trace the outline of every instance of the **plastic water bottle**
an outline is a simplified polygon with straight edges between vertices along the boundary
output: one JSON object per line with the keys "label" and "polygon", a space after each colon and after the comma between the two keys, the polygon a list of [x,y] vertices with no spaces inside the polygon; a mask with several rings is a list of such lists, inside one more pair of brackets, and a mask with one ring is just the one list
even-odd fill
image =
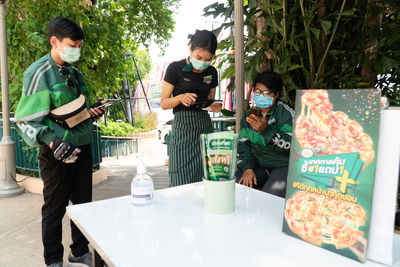
{"label": "plastic water bottle", "polygon": [[131,183],[131,200],[134,205],[142,206],[145,205],[151,204],[153,199],[154,188],[153,181],[149,175],[147,174],[146,167],[142,160],[140,160],[137,169],[137,173]]}

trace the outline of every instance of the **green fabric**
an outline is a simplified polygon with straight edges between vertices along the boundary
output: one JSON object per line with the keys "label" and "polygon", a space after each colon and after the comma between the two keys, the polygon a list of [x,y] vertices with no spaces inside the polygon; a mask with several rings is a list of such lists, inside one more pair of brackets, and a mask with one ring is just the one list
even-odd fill
{"label": "green fabric", "polygon": [[267,114],[267,120],[268,124],[265,130],[261,132],[257,132],[247,123],[246,118],[249,116],[248,111],[241,121],[241,130],[239,134],[238,151],[238,166],[241,170],[254,169],[256,165],[263,168],[283,167],[288,165],[294,113],[293,109],[290,108],[288,104],[280,100],[278,100],[276,104],[272,107]]}
{"label": "green fabric", "polygon": [[[79,91],[75,88],[68,88],[65,84],[65,78],[60,75],[58,71],[59,68],[52,59],[49,53],[34,63],[24,72],[23,83],[23,92],[15,113],[17,125],[17,130],[22,137],[29,145],[34,146],[48,145],[55,136],[66,140],[74,145],[79,146],[91,143],[93,126],[91,119],[88,119],[68,131],[52,121],[47,117],[50,111],[74,100],[79,96]],[[68,70],[72,79],[76,81],[82,93],[89,99],[88,89],[84,78],[82,74],[70,64],[65,63],[64,67]]]}
{"label": "green fabric", "polygon": [[253,129],[249,128],[245,128],[241,130],[239,134],[239,139],[244,138],[249,138],[251,143],[254,144],[260,145],[261,146],[265,146],[265,141],[263,137],[263,136],[258,133],[256,133]]}
{"label": "green fabric", "polygon": [[175,113],[175,115],[172,127],[172,133],[170,142],[168,146],[169,164],[170,187],[175,186],[202,181],[203,177],[203,171],[200,141],[200,135],[204,133],[211,133],[213,130],[211,120],[207,111],[180,111]]}
{"label": "green fabric", "polygon": [[[49,111],[50,101],[50,95],[48,90],[46,90],[37,93],[33,95],[27,95],[23,94],[19,102],[18,107],[16,111],[16,117],[18,118],[22,118],[34,115],[35,114],[40,113],[45,111]],[[33,112],[33,110],[35,111],[37,112]]]}
{"label": "green fabric", "polygon": [[70,131],[66,130],[62,139],[63,141],[66,140],[69,132]]}
{"label": "green fabric", "polygon": [[292,132],[293,128],[292,126],[293,125],[285,124],[280,127],[279,128],[280,131],[285,132]]}
{"label": "green fabric", "polygon": [[65,82],[57,84],[55,84],[52,88],[52,89],[56,89],[56,88],[61,86],[65,86]]}
{"label": "green fabric", "polygon": [[59,87],[59,90],[55,91],[50,91],[51,105],[54,108],[51,108],[51,109],[59,107],[68,103],[76,99],[76,96],[67,92],[62,91],[64,88]]}
{"label": "green fabric", "polygon": [[190,72],[194,70],[194,69],[191,63],[190,62],[190,56],[187,61],[190,63],[186,65],[182,70],[184,72]]}

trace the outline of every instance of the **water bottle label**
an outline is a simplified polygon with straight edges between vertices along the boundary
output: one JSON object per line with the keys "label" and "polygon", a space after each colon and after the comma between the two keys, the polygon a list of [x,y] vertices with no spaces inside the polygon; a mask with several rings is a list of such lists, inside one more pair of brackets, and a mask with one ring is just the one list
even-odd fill
{"label": "water bottle label", "polygon": [[151,199],[151,194],[147,194],[143,195],[132,194],[132,197],[139,200],[144,201],[152,200]]}
{"label": "water bottle label", "polygon": [[140,190],[135,189],[137,190],[131,190],[133,191],[131,195],[132,196],[132,200],[134,204],[146,204],[152,201],[153,196],[152,192],[150,192],[147,190]]}

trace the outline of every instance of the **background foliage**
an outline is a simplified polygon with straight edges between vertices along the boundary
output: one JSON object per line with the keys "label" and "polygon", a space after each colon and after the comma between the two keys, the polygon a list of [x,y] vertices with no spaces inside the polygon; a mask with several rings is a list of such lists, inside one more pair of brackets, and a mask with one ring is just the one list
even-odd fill
{"label": "background foliage", "polygon": [[131,124],[119,121],[115,121],[107,118],[107,125],[103,122],[99,123],[101,135],[106,136],[110,136],[127,137],[131,136],[136,133],[143,132],[147,132],[155,129],[158,123],[157,114],[153,112],[149,112],[145,114],[135,113],[134,116],[134,128]]}
{"label": "background foliage", "polygon": [[[46,35],[47,25],[54,16],[63,16],[68,17],[78,22],[86,33],[86,39],[84,43],[81,60],[76,65],[79,70],[85,74],[89,87],[92,96],[103,97],[120,90],[122,81],[126,72],[131,84],[136,84],[137,75],[132,60],[124,60],[124,52],[130,52],[135,55],[142,76],[151,69],[149,54],[145,48],[151,41],[155,41],[160,47],[164,47],[174,28],[173,11],[180,0],[154,0],[150,1],[128,0],[91,1],[87,0],[43,0],[39,1],[23,0],[13,0],[8,3],[7,31],[10,83],[10,106],[14,111],[21,94],[23,73],[29,65],[50,51],[50,47]],[[137,52],[142,43],[141,50]]]}
{"label": "background foliage", "polygon": [[[290,99],[293,100],[295,89],[318,88],[352,88],[375,87],[381,88],[389,97],[392,104],[399,105],[400,67],[400,2],[395,0],[384,1],[376,0],[337,1],[317,0],[304,1],[300,0],[246,0],[244,6],[245,22],[245,78],[249,83],[256,73],[266,69],[274,70],[283,76],[286,90]],[[206,16],[223,17],[226,22],[215,31],[219,33],[222,29],[228,29],[233,26],[233,0],[228,0],[227,3],[215,3],[204,9]],[[219,43],[219,48],[223,51],[220,55],[221,62],[219,67],[228,66],[221,78],[229,78],[234,76],[234,57],[232,53],[234,46],[234,37],[230,36]],[[229,88],[233,89],[233,82]]]}

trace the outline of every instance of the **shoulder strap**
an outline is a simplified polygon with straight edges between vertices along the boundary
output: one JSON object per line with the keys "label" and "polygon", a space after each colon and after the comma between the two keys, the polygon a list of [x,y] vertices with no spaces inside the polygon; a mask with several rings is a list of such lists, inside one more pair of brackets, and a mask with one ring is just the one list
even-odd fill
{"label": "shoulder strap", "polygon": [[82,94],[79,83],[78,76],[78,70],[76,68],[72,67],[73,71],[74,71],[74,75],[76,79],[76,88],[78,91],[79,96]]}

